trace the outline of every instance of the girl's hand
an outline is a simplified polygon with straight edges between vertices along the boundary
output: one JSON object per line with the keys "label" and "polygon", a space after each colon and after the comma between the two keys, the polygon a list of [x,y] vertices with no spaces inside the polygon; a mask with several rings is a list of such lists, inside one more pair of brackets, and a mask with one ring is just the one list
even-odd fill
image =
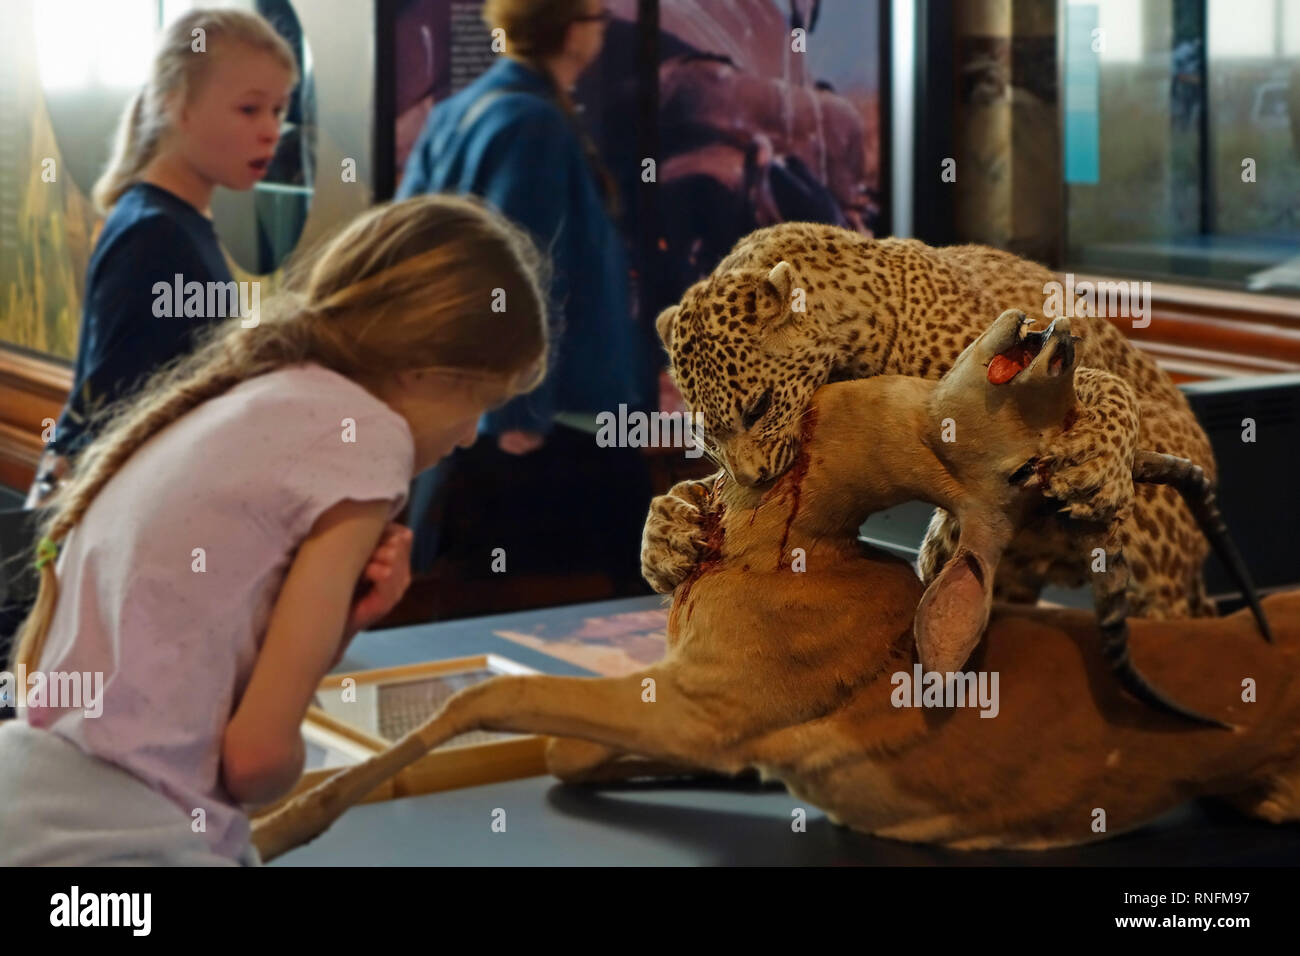
{"label": "girl's hand", "polygon": [[501,433],[498,439],[498,445],[501,451],[515,455],[525,455],[540,448],[544,443],[545,439],[543,435],[534,432],[518,430],[514,430]]}
{"label": "girl's hand", "polygon": [[372,626],[388,614],[401,599],[410,583],[410,559],[413,534],[409,527],[389,522],[364,571],[358,586],[358,595],[351,608],[346,630],[337,655],[330,668],[336,666],[341,659],[348,644],[355,634]]}

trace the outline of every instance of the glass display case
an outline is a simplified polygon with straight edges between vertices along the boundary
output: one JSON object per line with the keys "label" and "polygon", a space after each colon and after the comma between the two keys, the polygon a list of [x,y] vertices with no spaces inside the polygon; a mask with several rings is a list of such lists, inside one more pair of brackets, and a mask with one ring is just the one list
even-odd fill
{"label": "glass display case", "polygon": [[1060,35],[1066,205],[1066,266],[1075,270],[1205,283],[1243,290],[1300,296],[1300,4],[1283,0],[1069,0],[1063,4]]}

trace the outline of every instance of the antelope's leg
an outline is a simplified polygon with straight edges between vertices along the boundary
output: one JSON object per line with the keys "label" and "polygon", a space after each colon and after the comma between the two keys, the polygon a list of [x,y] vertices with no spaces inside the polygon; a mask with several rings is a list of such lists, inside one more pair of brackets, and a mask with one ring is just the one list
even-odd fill
{"label": "antelope's leg", "polygon": [[670,663],[661,663],[622,678],[582,678],[545,675],[504,675],[464,689],[450,699],[439,713],[384,752],[360,764],[345,769],[258,821],[253,838],[266,861],[317,836],[351,805],[431,749],[460,734],[478,729],[577,737],[613,748],[671,762],[711,767],[719,737],[702,708],[680,690]]}

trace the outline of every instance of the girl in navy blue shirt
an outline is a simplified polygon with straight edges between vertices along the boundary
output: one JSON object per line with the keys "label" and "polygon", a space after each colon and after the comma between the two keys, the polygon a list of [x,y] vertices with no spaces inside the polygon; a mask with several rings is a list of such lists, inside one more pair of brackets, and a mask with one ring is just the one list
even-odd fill
{"label": "girl in navy blue shirt", "polygon": [[[73,386],[40,465],[27,507],[41,505],[98,432],[106,409],[129,397],[159,368],[190,353],[199,333],[228,315],[229,297],[205,295],[202,314],[175,313],[157,290],[197,282],[204,290],[234,282],[209,217],[209,204],[216,186],[248,190],[264,175],[276,150],[282,116],[298,74],[293,52],[268,22],[253,13],[232,9],[194,10],[176,19],[165,29],[147,81],[123,114],[112,158],[92,194],[97,207],[106,218],[88,267]],[[209,314],[207,302],[224,304]]]}

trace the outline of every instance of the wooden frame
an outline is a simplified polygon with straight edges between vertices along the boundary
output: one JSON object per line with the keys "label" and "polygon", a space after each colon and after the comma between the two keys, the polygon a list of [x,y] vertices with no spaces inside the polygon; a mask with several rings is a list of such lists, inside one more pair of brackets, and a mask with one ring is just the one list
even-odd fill
{"label": "wooden frame", "polygon": [[61,361],[0,345],[0,482],[25,494],[34,476],[36,466],[44,446],[43,436],[45,419],[57,421],[73,382],[73,369]]}
{"label": "wooden frame", "polygon": [[[1296,298],[1152,281],[1151,286],[1152,321],[1148,328],[1134,331],[1130,319],[1112,317],[1111,322],[1139,347],[1154,357],[1176,382],[1300,372],[1300,298]],[[1116,276],[1074,273],[1074,282],[1116,281]]]}
{"label": "wooden frame", "polygon": [[[366,803],[546,774],[545,753],[546,737],[530,735],[513,735],[508,739],[464,745],[443,746],[428,754],[371,792],[361,802]],[[391,685],[479,670],[490,670],[496,673],[538,673],[533,670],[494,653],[328,676],[319,684],[319,693],[339,693],[350,679],[358,686]],[[305,742],[347,756],[347,763],[357,763],[388,749],[393,742],[312,706],[301,726]],[[334,775],[341,764],[307,770],[290,793],[274,803],[259,808],[251,815],[255,819],[271,812],[292,798]]]}

